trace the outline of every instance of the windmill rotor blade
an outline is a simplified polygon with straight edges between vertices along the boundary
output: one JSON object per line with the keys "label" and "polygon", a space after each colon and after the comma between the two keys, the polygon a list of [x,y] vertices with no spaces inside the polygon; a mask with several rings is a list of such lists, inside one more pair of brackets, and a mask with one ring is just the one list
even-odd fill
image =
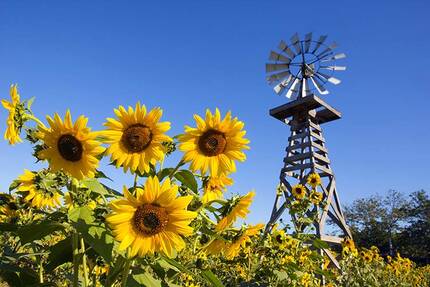
{"label": "windmill rotor blade", "polygon": [[283,71],[285,72],[277,73],[273,74],[267,77],[267,81],[271,84],[276,81],[282,80],[284,78],[290,75],[290,71]]}
{"label": "windmill rotor blade", "polygon": [[291,38],[291,42],[295,49],[296,49],[297,53],[297,54],[301,54],[302,52],[301,44],[300,39],[298,33],[294,34]]}
{"label": "windmill rotor blade", "polygon": [[346,54],[344,53],[341,53],[334,55],[328,58],[322,58],[321,62],[326,62],[330,61],[337,60],[341,59],[346,58]]}
{"label": "windmill rotor blade", "polygon": [[293,59],[296,55],[288,46],[284,41],[281,41],[279,45],[278,46],[278,47],[281,51],[286,52],[291,59]]}
{"label": "windmill rotor blade", "polygon": [[270,72],[282,70],[289,69],[289,64],[277,63],[267,63],[266,66],[266,72],[268,73]]}
{"label": "windmill rotor blade", "polygon": [[305,53],[308,53],[309,51],[309,50],[311,43],[312,37],[312,33],[309,33],[305,35],[305,41],[304,39],[305,45]]}
{"label": "windmill rotor blade", "polygon": [[309,85],[306,78],[303,78],[302,83],[302,89],[301,94],[302,92],[302,97],[308,96],[310,93]]}
{"label": "windmill rotor blade", "polygon": [[346,66],[320,66],[320,70],[321,69],[336,71],[342,71],[346,70]]}
{"label": "windmill rotor blade", "polygon": [[314,54],[325,41],[327,39],[327,35],[324,35],[320,36],[314,49],[312,52]]}
{"label": "windmill rotor blade", "polygon": [[280,94],[281,94],[288,85],[293,77],[294,76],[290,75],[280,83],[274,87],[274,89],[275,93],[279,95]]}
{"label": "windmill rotor blade", "polygon": [[310,78],[312,82],[318,91],[321,95],[325,95],[329,93],[328,90],[325,89],[323,85],[319,82],[318,78],[317,78],[313,76],[313,77]]}
{"label": "windmill rotor blade", "polygon": [[269,59],[273,61],[278,61],[288,63],[292,62],[290,61],[292,60],[287,57],[274,51],[271,51],[270,54]]}
{"label": "windmill rotor blade", "polygon": [[337,46],[337,44],[338,43],[334,42],[323,51],[316,56],[320,59],[324,58],[332,53],[332,52]]}
{"label": "windmill rotor blade", "polygon": [[329,82],[335,85],[337,85],[341,83],[341,80],[329,75],[324,74],[324,73],[319,72],[315,75],[317,75],[317,77],[321,78],[321,77],[328,81]]}
{"label": "windmill rotor blade", "polygon": [[289,98],[291,98],[292,95],[298,91],[296,89],[299,82],[299,78],[296,78],[290,87],[287,93],[286,92],[286,97]]}

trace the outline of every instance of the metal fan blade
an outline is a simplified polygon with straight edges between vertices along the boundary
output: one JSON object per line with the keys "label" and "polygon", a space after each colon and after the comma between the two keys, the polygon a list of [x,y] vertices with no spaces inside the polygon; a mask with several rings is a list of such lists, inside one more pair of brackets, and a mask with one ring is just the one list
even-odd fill
{"label": "metal fan blade", "polygon": [[308,53],[309,51],[309,50],[311,43],[312,37],[312,33],[309,33],[305,35],[305,41],[304,39],[305,45],[305,53]]}
{"label": "metal fan blade", "polygon": [[323,69],[335,71],[342,71],[346,70],[346,66],[320,66],[321,69]]}
{"label": "metal fan blade", "polygon": [[319,71],[316,75],[320,78],[321,77],[325,79],[329,82],[335,85],[337,85],[341,83],[341,80],[331,76],[325,74],[320,72]]}
{"label": "metal fan blade", "polygon": [[283,91],[288,85],[293,77],[292,75],[289,75],[287,79],[285,79],[280,83],[274,87],[274,90],[278,95],[282,93]]}
{"label": "metal fan blade", "polygon": [[273,74],[267,77],[267,82],[268,80],[269,84],[271,84],[276,81],[280,80],[290,75],[290,71],[283,71],[285,72],[277,73]]}
{"label": "metal fan blade", "polygon": [[269,59],[275,61],[279,61],[287,63],[290,63],[291,61],[291,59],[290,59],[285,56],[274,51],[271,51],[270,54]]}
{"label": "metal fan blade", "polygon": [[268,73],[270,72],[282,70],[289,69],[289,64],[283,64],[279,63],[273,64],[274,63],[270,63],[266,64],[266,72]]}
{"label": "metal fan blade", "polygon": [[346,58],[346,54],[342,53],[338,53],[340,54],[337,54],[328,58],[324,58],[320,61],[322,62],[326,62],[330,61],[337,60],[341,59]]}
{"label": "metal fan blade", "polygon": [[311,77],[311,80],[314,85],[318,91],[321,95],[325,95],[329,93],[328,90],[325,89],[321,83],[320,84],[318,78],[314,77]]}
{"label": "metal fan blade", "polygon": [[286,52],[291,59],[292,59],[296,56],[295,54],[288,46],[284,41],[281,41],[279,45],[278,46],[278,47],[281,51]]}
{"label": "metal fan blade", "polygon": [[320,36],[314,49],[312,52],[314,54],[324,42],[326,40],[327,36],[328,35],[323,35],[321,36]]}
{"label": "metal fan blade", "polygon": [[298,33],[294,34],[291,38],[291,42],[292,44],[295,48],[297,52],[297,54],[301,54],[302,52],[300,39]]}
{"label": "metal fan blade", "polygon": [[338,43],[334,42],[323,51],[316,56],[320,59],[324,58],[332,53],[332,50],[336,48]]}
{"label": "metal fan blade", "polygon": [[286,97],[288,98],[292,98],[291,97],[295,92],[297,92],[296,88],[299,82],[299,80],[300,79],[296,78],[290,87],[287,93],[286,92]]}

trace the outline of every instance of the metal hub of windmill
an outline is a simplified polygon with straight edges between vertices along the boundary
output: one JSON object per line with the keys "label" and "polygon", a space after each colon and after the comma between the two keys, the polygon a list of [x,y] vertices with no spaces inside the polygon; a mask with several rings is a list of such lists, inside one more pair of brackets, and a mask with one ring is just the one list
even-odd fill
{"label": "metal hub of windmill", "polygon": [[327,36],[320,36],[317,41],[312,40],[312,33],[306,34],[304,40],[301,41],[297,33],[291,38],[291,44],[287,45],[284,41],[281,41],[278,47],[280,52],[271,51],[269,59],[274,62],[266,64],[266,72],[270,74],[267,78],[269,84],[275,84],[274,89],[275,93],[279,95],[284,94],[288,98],[292,99],[306,96],[317,90],[319,94],[324,95],[329,94],[328,90],[324,87],[327,82],[337,85],[342,81],[332,76],[334,71],[341,71],[346,69],[346,67],[336,65],[336,61],[347,57],[344,53],[334,54],[333,50],[338,46],[335,42],[327,46],[325,43]]}

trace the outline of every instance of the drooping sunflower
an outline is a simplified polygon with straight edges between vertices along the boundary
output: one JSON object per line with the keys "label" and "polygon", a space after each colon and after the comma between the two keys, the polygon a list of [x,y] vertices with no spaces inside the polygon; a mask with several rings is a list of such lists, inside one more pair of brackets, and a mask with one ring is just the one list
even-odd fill
{"label": "drooping sunflower", "polygon": [[97,156],[101,154],[104,150],[100,143],[95,139],[97,135],[87,127],[88,118],[81,115],[73,125],[69,109],[65,116],[64,122],[56,112],[53,119],[47,115],[47,120],[51,128],[40,127],[40,136],[46,147],[37,154],[42,159],[48,159],[50,168],[55,172],[61,170],[70,175],[78,179],[82,179],[86,177],[94,177],[96,169],[99,163]]}
{"label": "drooping sunflower", "polygon": [[256,224],[258,225],[250,226],[241,232],[240,230],[240,234],[232,241],[232,243],[226,245],[224,249],[225,257],[229,260],[231,260],[238,256],[242,248],[245,247],[246,243],[250,241],[252,236],[253,236],[257,235],[264,226],[264,224]]}
{"label": "drooping sunflower", "polygon": [[227,244],[224,240],[220,239],[216,239],[212,241],[207,245],[203,248],[203,250],[206,254],[213,255],[218,255],[224,251],[227,245]]}
{"label": "drooping sunflower", "polygon": [[229,207],[225,209],[224,216],[218,223],[215,228],[215,230],[219,232],[223,230],[232,224],[238,217],[245,218],[249,212],[249,206],[251,205],[254,195],[255,197],[255,192],[252,191],[250,192],[244,196],[234,201]]}
{"label": "drooping sunflower", "polygon": [[48,191],[47,189],[43,188],[43,184],[41,184],[42,179],[38,174],[25,169],[23,174],[18,177],[19,186],[17,187],[18,191],[25,193],[24,200],[30,204],[33,207],[40,209],[48,208],[49,209],[54,208],[60,206],[61,194],[53,190]]}
{"label": "drooping sunflower", "polygon": [[217,176],[224,173],[234,172],[236,169],[235,160],[244,161],[246,157],[242,150],[249,149],[248,144],[249,140],[244,137],[247,132],[243,130],[244,124],[236,118],[232,119],[229,111],[222,120],[220,112],[217,108],[213,115],[209,109],[207,109],[205,121],[198,115],[193,115],[196,122],[196,128],[185,126],[185,133],[179,137],[180,144],[179,149],[185,153],[184,157],[184,161],[191,162],[190,167],[193,171],[200,171],[203,175],[210,171],[211,176]]}
{"label": "drooping sunflower", "polygon": [[297,199],[303,199],[306,194],[306,189],[302,184],[298,184],[294,186],[293,185],[291,193]]}
{"label": "drooping sunflower", "polygon": [[3,100],[1,102],[4,108],[8,110],[9,114],[7,120],[7,128],[3,137],[10,142],[8,143],[12,145],[23,141],[20,137],[20,132],[24,123],[23,114],[24,116],[24,107],[20,100],[20,96],[17,89],[17,85],[12,85],[10,89],[10,93],[11,101]]}
{"label": "drooping sunflower", "polygon": [[209,177],[208,179],[204,184],[204,190],[203,194],[202,201],[205,204],[209,202],[223,197],[223,193],[226,189],[227,184],[228,185],[232,185],[233,184],[233,180],[225,175],[219,175],[221,176]]}
{"label": "drooping sunflower", "polygon": [[112,227],[116,240],[120,241],[119,250],[123,250],[130,246],[130,256],[138,255],[143,256],[149,253],[160,252],[170,257],[174,256],[175,252],[183,249],[185,245],[181,235],[188,236],[193,233],[193,228],[189,226],[190,222],[197,216],[196,212],[188,211],[187,208],[193,197],[189,196],[176,197],[178,192],[178,186],[170,183],[170,179],[166,179],[161,185],[157,177],[149,177],[146,182],[143,188],[136,188],[136,197],[131,194],[125,187],[123,191],[125,197],[114,201],[110,204],[114,212],[105,219]]}
{"label": "drooping sunflower", "polygon": [[318,173],[311,173],[307,178],[307,183],[313,187],[314,188],[315,188],[321,184],[321,179]]}
{"label": "drooping sunflower", "polygon": [[138,102],[134,110],[130,105],[127,111],[122,105],[117,109],[113,109],[118,119],[108,118],[104,124],[108,129],[102,133],[106,139],[105,142],[110,144],[106,153],[111,155],[111,159],[118,167],[122,166],[125,173],[129,168],[133,173],[138,169],[140,173],[149,172],[150,168],[150,164],[155,165],[157,161],[162,161],[165,155],[165,148],[162,142],[169,142],[173,140],[165,134],[170,128],[170,122],[159,122],[163,111],[159,108],[155,108],[147,113],[146,107]]}
{"label": "drooping sunflower", "polygon": [[310,200],[313,204],[317,205],[321,202],[323,198],[323,194],[321,192],[313,191],[312,191],[309,196]]}

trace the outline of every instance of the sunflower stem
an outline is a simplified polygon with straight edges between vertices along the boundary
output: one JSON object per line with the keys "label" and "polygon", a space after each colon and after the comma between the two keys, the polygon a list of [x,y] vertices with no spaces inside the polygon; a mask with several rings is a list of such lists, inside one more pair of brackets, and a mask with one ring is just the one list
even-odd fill
{"label": "sunflower stem", "polygon": [[80,240],[81,248],[82,260],[82,264],[84,276],[84,282],[83,286],[85,287],[88,286],[88,281],[89,283],[88,276],[87,263],[87,259],[85,253],[85,243],[83,237],[81,237]]}
{"label": "sunflower stem", "polygon": [[178,163],[174,169],[169,175],[169,179],[172,179],[174,175],[181,166],[185,164],[185,160],[184,162],[182,158]]}
{"label": "sunflower stem", "polygon": [[72,237],[73,258],[73,287],[78,287],[79,285],[79,258],[78,235],[76,231],[74,231]]}
{"label": "sunflower stem", "polygon": [[39,283],[44,283],[43,272],[42,258],[42,254],[39,258]]}
{"label": "sunflower stem", "polygon": [[31,114],[28,114],[26,115],[29,120],[33,120],[34,121],[43,128],[47,128],[46,127],[43,122],[38,119],[38,118]]}
{"label": "sunflower stem", "polygon": [[123,287],[127,286],[127,281],[130,269],[130,268],[132,261],[131,259],[127,259],[123,270],[121,281],[121,286]]}

